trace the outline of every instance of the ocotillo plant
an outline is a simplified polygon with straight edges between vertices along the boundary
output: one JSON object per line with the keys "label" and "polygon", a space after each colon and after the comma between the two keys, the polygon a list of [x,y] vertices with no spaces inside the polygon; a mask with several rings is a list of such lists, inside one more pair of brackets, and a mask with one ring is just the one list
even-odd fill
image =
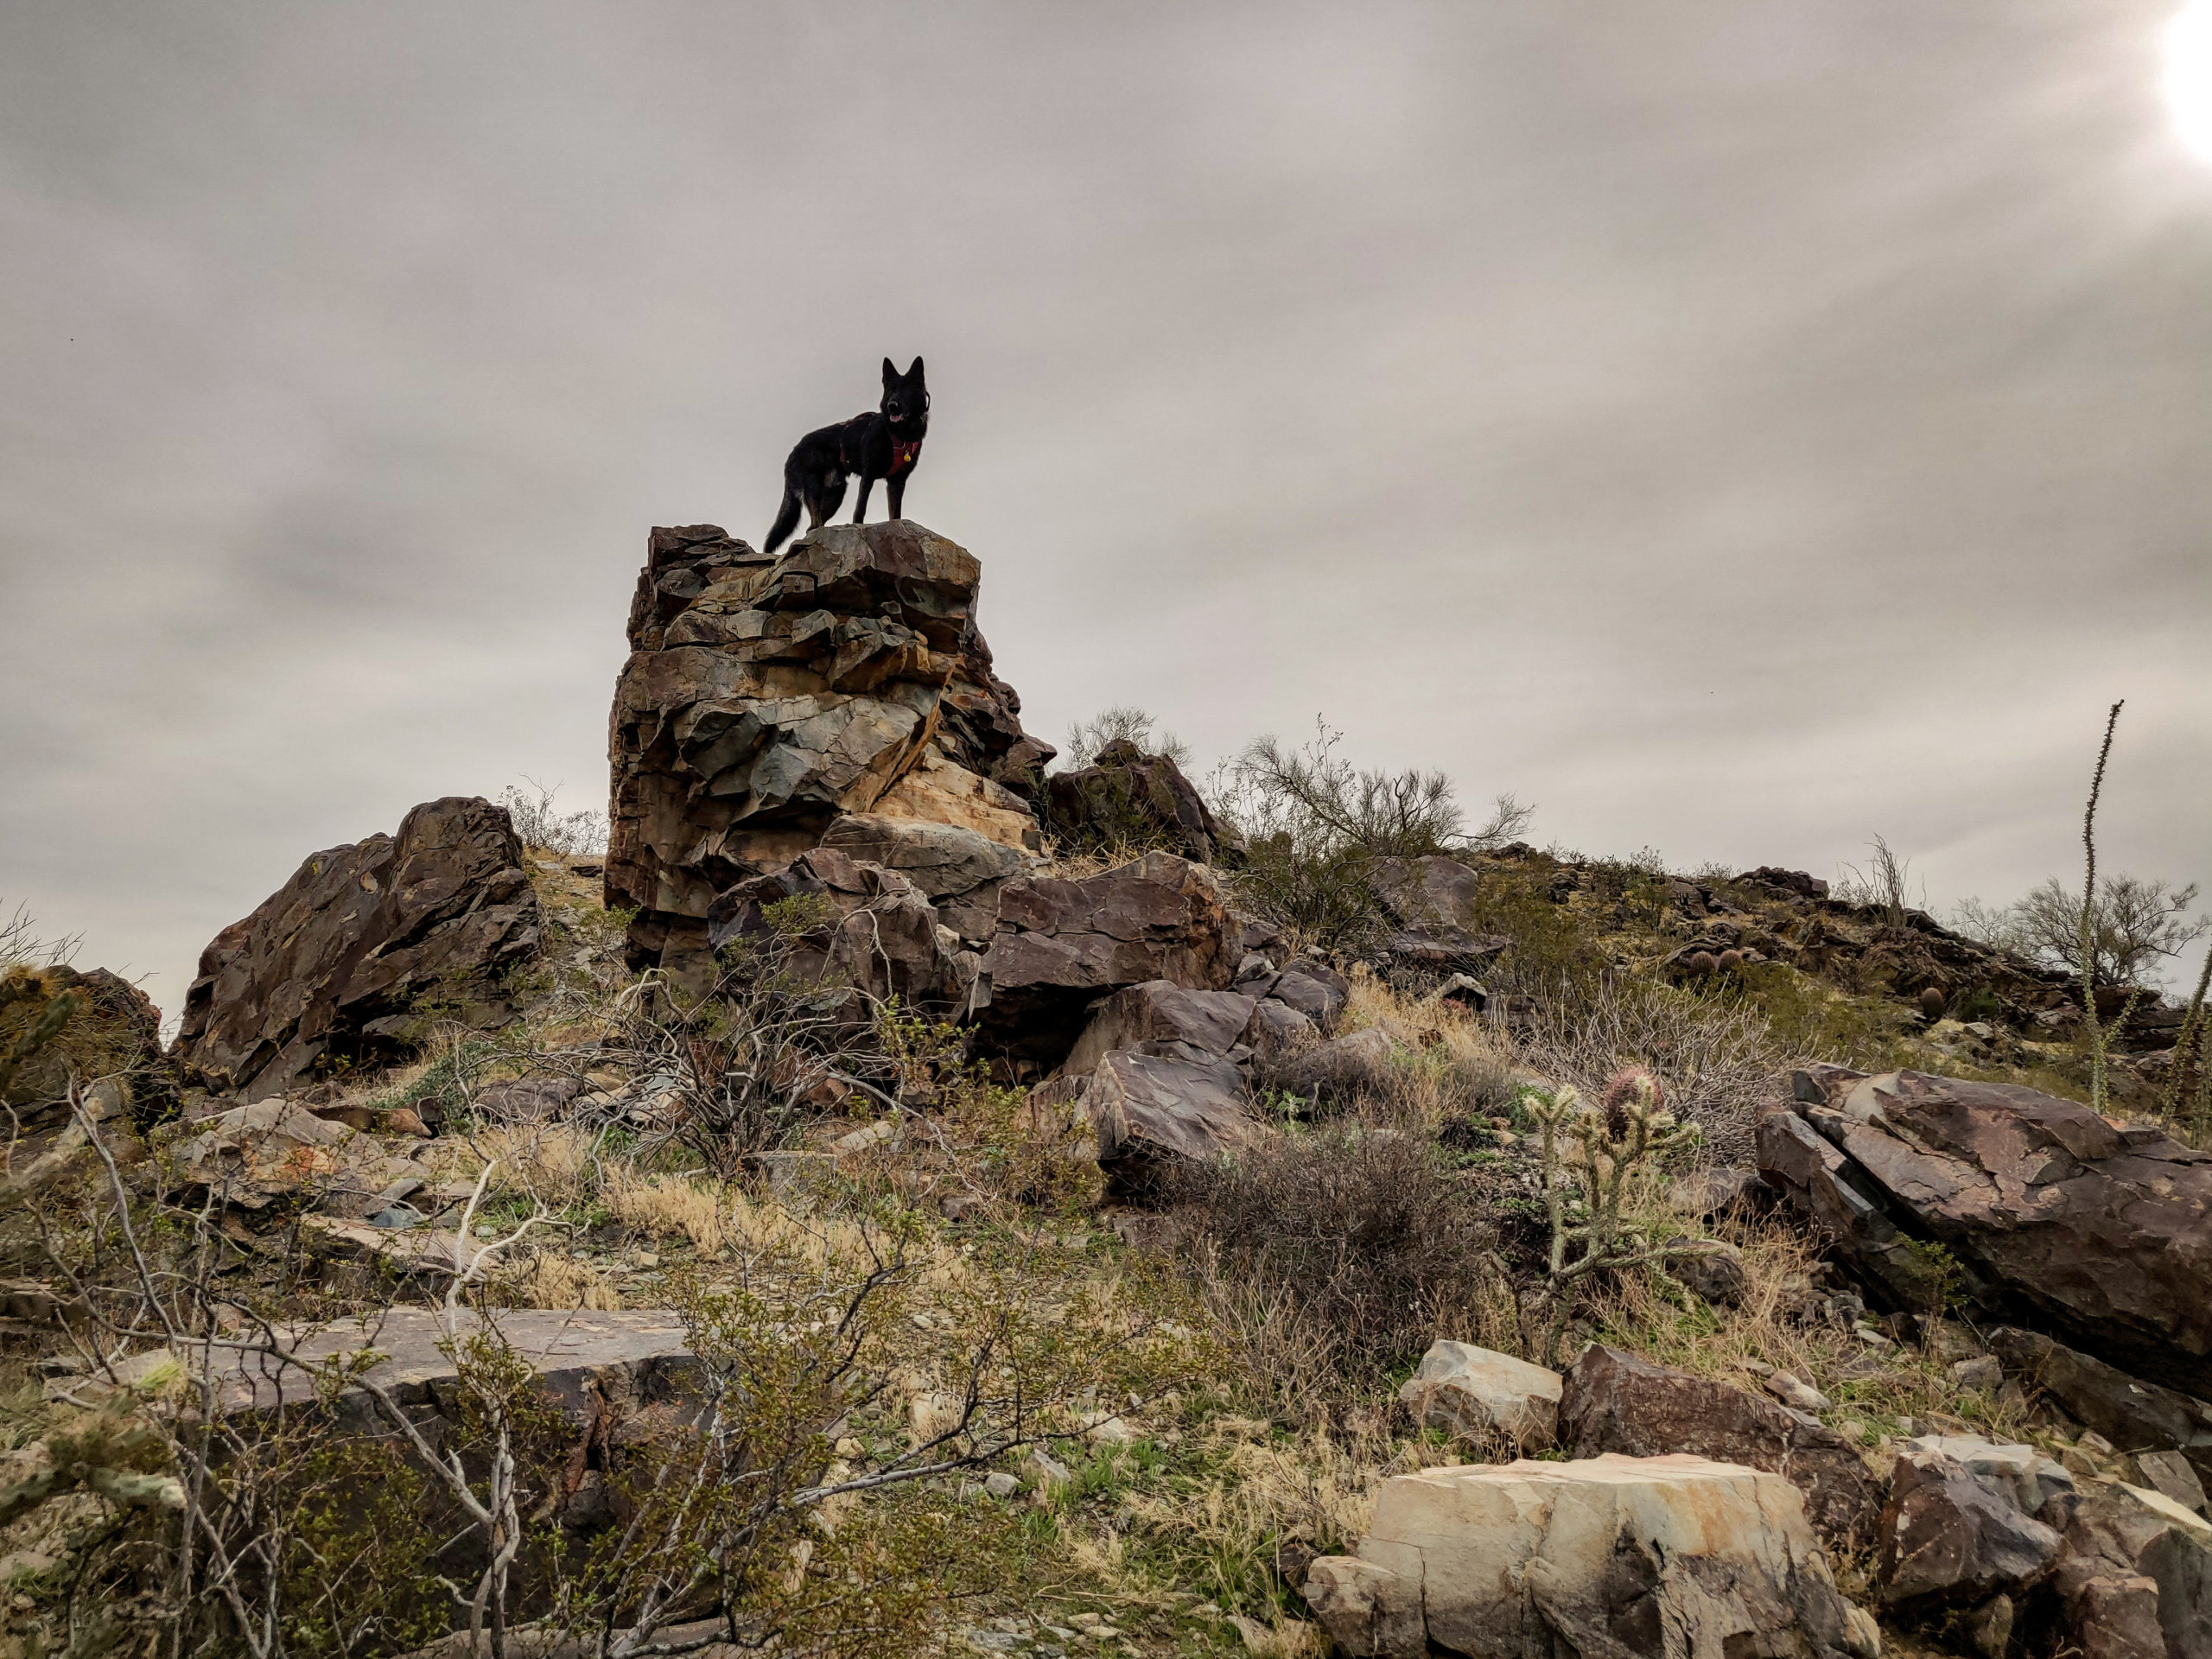
{"label": "ocotillo plant", "polygon": [[1641,1167],[1698,1141],[1696,1125],[1681,1125],[1666,1110],[1660,1083],[1649,1071],[1631,1066],[1614,1075],[1598,1109],[1587,1105],[1570,1084],[1551,1091],[1525,1088],[1520,1100],[1537,1128],[1550,1238],[1545,1277],[1518,1301],[1524,1354],[1539,1363],[1557,1367],[1561,1340],[1585,1286],[1598,1272],[1642,1268],[1680,1290],[1663,1266],[1663,1256],[1719,1253],[1728,1247],[1713,1241],[1652,1244],[1623,1211],[1632,1177]]}

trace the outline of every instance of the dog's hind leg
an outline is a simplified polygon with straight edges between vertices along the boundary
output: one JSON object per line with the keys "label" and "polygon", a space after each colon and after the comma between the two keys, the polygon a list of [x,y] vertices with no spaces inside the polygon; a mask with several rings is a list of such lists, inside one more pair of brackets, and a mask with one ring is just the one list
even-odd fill
{"label": "dog's hind leg", "polygon": [[858,524],[863,522],[874,480],[864,474],[861,476],[858,499],[853,522]]}
{"label": "dog's hind leg", "polygon": [[825,475],[819,494],[810,497],[807,504],[810,517],[810,533],[835,517],[846,494],[847,480],[843,474]]}

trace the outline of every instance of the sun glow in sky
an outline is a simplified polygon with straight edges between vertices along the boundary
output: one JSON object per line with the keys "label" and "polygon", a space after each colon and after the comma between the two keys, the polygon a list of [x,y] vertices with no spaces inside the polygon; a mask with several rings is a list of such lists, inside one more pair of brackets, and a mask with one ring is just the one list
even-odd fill
{"label": "sun glow in sky", "polygon": [[2164,45],[2164,88],[2178,137],[2197,157],[2212,162],[2212,0],[2190,0],[2168,26]]}

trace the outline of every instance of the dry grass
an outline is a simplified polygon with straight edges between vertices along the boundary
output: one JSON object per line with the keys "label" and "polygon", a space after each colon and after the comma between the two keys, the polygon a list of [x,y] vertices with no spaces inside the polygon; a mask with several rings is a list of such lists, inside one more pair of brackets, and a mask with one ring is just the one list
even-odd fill
{"label": "dry grass", "polygon": [[539,1249],[510,1263],[493,1275],[491,1289],[499,1305],[511,1307],[565,1310],[613,1311],[623,1306],[609,1276],[588,1262],[555,1249]]}
{"label": "dry grass", "polygon": [[626,1166],[611,1167],[600,1192],[612,1215],[626,1227],[655,1238],[683,1237],[703,1256],[719,1256],[729,1236],[729,1214],[721,1189],[684,1176],[644,1176]]}
{"label": "dry grass", "polygon": [[463,1137],[453,1137],[444,1147],[446,1173],[473,1180],[488,1163],[494,1167],[489,1191],[502,1196],[518,1198],[556,1211],[587,1200],[600,1181],[595,1136],[582,1128],[564,1122],[539,1122],[480,1128]]}
{"label": "dry grass", "polygon": [[1527,1065],[1556,1082],[1573,1084],[1591,1099],[1602,1095],[1607,1079],[1624,1066],[1641,1066],[1652,1071],[1663,1085],[1669,1107],[1680,1118],[1700,1127],[1707,1157],[1726,1164],[1751,1162],[1755,1119],[1761,1102],[1786,1094],[1792,1058],[1757,1011],[1645,979],[1611,978],[1580,997],[1559,997],[1516,1039],[1516,1052]]}

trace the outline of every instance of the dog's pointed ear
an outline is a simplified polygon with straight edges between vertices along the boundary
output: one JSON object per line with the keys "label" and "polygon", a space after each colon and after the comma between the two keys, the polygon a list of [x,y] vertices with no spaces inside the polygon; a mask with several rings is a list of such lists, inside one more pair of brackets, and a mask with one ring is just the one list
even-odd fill
{"label": "dog's pointed ear", "polygon": [[887,356],[882,360],[882,377],[884,384],[888,386],[896,383],[899,378],[898,372],[893,360]]}
{"label": "dog's pointed ear", "polygon": [[910,380],[918,381],[923,378],[924,369],[924,363],[921,356],[916,356],[906,377]]}

